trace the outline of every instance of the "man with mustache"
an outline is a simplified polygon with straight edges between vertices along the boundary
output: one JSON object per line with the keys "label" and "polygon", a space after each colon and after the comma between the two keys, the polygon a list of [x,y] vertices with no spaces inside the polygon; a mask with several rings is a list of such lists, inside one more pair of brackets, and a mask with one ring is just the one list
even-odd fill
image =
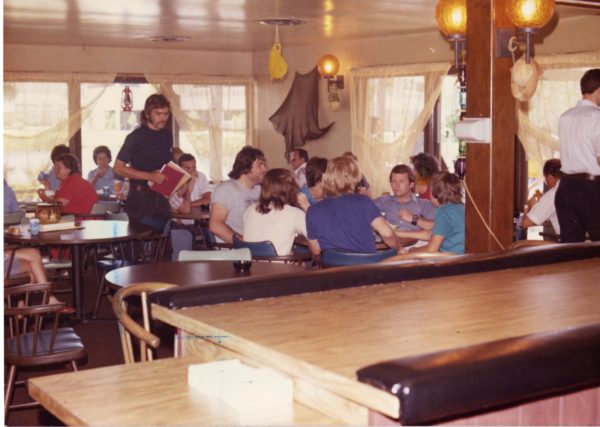
{"label": "man with mustache", "polygon": [[169,162],[172,158],[173,138],[171,126],[171,118],[170,103],[163,94],[153,94],[146,99],[144,110],[140,113],[141,125],[128,135],[117,157],[114,168],[115,174],[131,179],[130,188],[126,204],[126,209],[130,222],[150,225],[156,232],[162,232],[171,215],[169,202],[167,198],[157,192],[150,190],[148,182],[160,184],[167,178],[159,171],[164,164]]}

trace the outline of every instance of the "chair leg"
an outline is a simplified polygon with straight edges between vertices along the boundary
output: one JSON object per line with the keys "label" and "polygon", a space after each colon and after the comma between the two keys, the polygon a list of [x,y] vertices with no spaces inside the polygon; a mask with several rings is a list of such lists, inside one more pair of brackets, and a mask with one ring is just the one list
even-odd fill
{"label": "chair leg", "polygon": [[16,377],[16,366],[11,364],[9,371],[8,379],[5,391],[5,398],[4,402],[5,410],[5,423],[6,423],[9,411],[10,405],[14,391],[14,385]]}
{"label": "chair leg", "polygon": [[73,360],[69,363],[71,363],[71,366],[74,372],[77,372],[78,370],[77,364],[75,360]]}
{"label": "chair leg", "polygon": [[104,276],[103,276],[98,287],[97,293],[96,295],[94,309],[92,317],[96,319],[101,302],[102,296],[108,293],[107,290],[107,284],[105,279]]}

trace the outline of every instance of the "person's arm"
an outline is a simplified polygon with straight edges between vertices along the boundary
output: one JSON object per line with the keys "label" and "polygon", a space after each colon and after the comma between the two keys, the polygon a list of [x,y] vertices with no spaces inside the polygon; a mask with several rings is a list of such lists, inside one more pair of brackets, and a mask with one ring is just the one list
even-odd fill
{"label": "person's arm", "polygon": [[431,230],[423,230],[407,231],[395,229],[394,231],[397,237],[404,238],[416,239],[425,241],[429,241],[431,238],[431,234],[432,234]]}
{"label": "person's arm", "polygon": [[307,240],[308,247],[311,253],[316,256],[321,254],[321,249],[318,240],[314,239],[316,240]]}
{"label": "person's arm", "polygon": [[209,230],[215,235],[225,242],[229,243],[233,243],[233,235],[236,234],[241,239],[243,238],[238,234],[230,227],[225,223],[228,215],[228,210],[222,205],[218,203],[212,203],[209,221]]}
{"label": "person's arm", "polygon": [[522,228],[526,228],[538,225],[533,221],[526,215],[524,215],[522,219],[521,226]]}
{"label": "person's arm", "polygon": [[167,178],[157,170],[152,172],[147,172],[138,170],[129,165],[127,165],[124,161],[117,159],[114,166],[114,171],[117,175],[131,179],[138,180],[143,180],[150,181],[154,183],[159,184],[163,182]]}
{"label": "person's arm", "polygon": [[[398,212],[398,216],[404,221],[418,226],[423,229],[427,230],[431,230],[433,228],[434,222],[433,220],[428,220],[419,215],[414,215],[409,211],[405,209]],[[417,222],[413,221],[415,216]]]}
{"label": "person's arm", "polygon": [[380,216],[371,221],[371,226],[380,236],[382,240],[388,247],[397,249],[401,247],[399,243],[396,235],[385,219]]}
{"label": "person's arm", "polygon": [[305,194],[301,191],[297,194],[297,202],[300,208],[305,212],[307,211],[310,206],[310,204]]}
{"label": "person's arm", "polygon": [[96,172],[89,181],[92,185],[94,188],[98,180],[102,177],[106,175],[109,170],[108,168],[107,168],[103,170],[99,168],[97,168]]}
{"label": "person's arm", "polygon": [[440,235],[432,235],[430,240],[428,244],[423,246],[418,247],[414,247],[409,250],[410,253],[426,252],[431,253],[439,252],[442,244],[444,240],[444,236]]}
{"label": "person's arm", "polygon": [[203,193],[200,199],[195,200],[191,202],[191,206],[194,207],[200,206],[207,205],[210,203],[212,193],[210,191],[206,191],[208,192]]}
{"label": "person's arm", "polygon": [[51,203],[55,202],[55,201],[54,197],[50,197],[46,195],[45,191],[47,190],[45,189],[38,189],[37,192],[38,195],[43,202],[47,203]]}
{"label": "person's arm", "polygon": [[58,197],[54,199],[56,200],[55,201],[62,205],[63,207],[68,205],[70,202],[70,200],[63,197]]}

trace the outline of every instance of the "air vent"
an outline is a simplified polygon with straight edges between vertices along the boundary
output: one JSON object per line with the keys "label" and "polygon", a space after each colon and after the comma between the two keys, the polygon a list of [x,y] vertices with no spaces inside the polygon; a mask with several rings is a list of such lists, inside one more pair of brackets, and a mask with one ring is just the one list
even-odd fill
{"label": "air vent", "polygon": [[155,37],[150,37],[149,40],[155,42],[164,42],[168,43],[177,42],[181,42],[185,41],[190,40],[190,37],[186,36],[153,36]]}

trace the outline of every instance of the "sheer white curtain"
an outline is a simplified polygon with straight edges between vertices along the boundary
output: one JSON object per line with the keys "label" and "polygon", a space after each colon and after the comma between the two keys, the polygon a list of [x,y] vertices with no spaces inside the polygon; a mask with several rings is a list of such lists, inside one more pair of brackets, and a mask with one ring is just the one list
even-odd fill
{"label": "sheer white curtain", "polygon": [[398,66],[374,67],[350,70],[351,125],[352,129],[352,150],[358,157],[361,170],[370,182],[372,195],[376,196],[389,189],[388,175],[392,167],[400,163],[408,164],[418,139],[433,110],[434,105],[440,94],[443,80],[451,65],[447,63],[436,63]]}
{"label": "sheer white curtain", "polygon": [[[92,112],[101,96],[114,79],[115,75],[77,74],[58,75],[54,74],[6,72],[4,76],[4,176],[20,198],[32,198],[38,185],[37,175],[50,167],[50,152],[53,146],[60,144],[68,144],[70,139],[80,130],[81,124]],[[81,107],[78,95],[81,81],[91,81],[100,83],[90,102]]]}
{"label": "sheer white curtain", "polygon": [[168,98],[172,106],[173,115],[184,137],[192,146],[199,164],[206,164],[206,172],[211,180],[217,182],[223,180],[229,171],[235,155],[243,145],[254,145],[253,111],[254,97],[254,81],[250,78],[232,78],[222,77],[146,75],[146,79]]}
{"label": "sheer white curtain", "polygon": [[586,69],[598,67],[600,63],[600,51],[580,54],[575,54],[536,56],[535,60],[540,66],[542,71],[535,94],[528,102],[524,103],[516,101],[517,107],[518,136],[526,152],[529,164],[529,177],[536,177],[538,181],[542,181],[542,169],[545,161],[554,157],[558,157],[559,145],[557,128],[560,115],[568,109],[574,106],[581,97],[579,82]]}

